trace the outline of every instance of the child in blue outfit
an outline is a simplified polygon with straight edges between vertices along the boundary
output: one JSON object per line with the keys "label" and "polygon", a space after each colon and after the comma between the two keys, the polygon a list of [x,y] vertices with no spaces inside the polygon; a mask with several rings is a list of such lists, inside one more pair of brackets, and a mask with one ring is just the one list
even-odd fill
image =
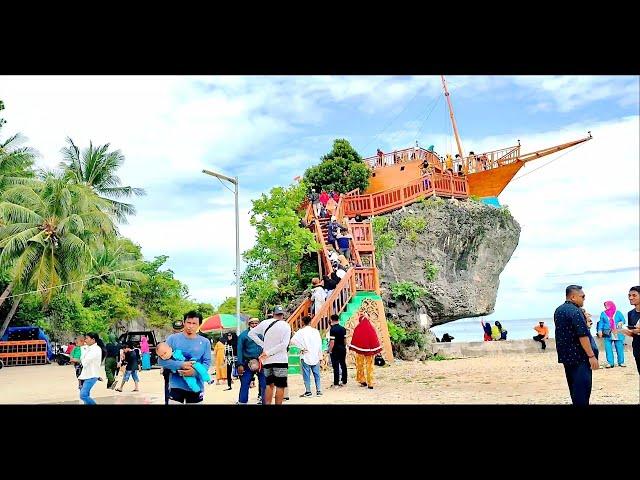
{"label": "child in blue outfit", "polygon": [[[173,350],[166,342],[160,342],[156,348],[156,353],[161,359],[166,360],[188,361],[192,358],[190,354],[185,355],[181,350]],[[202,380],[204,382],[210,382],[210,377],[207,367],[201,363],[195,362],[193,368]],[[184,376],[183,378],[190,389],[194,392],[200,392],[200,387],[195,377],[191,376]]]}

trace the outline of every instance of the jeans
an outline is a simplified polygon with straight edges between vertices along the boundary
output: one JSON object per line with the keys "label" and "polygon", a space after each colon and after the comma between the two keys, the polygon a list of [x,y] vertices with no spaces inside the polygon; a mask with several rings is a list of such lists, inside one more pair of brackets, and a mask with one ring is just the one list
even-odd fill
{"label": "jeans", "polygon": [[[617,340],[612,340],[611,337],[604,337],[604,341],[605,351],[607,361],[610,366],[615,366],[612,343],[615,344],[615,348],[618,362],[618,365],[624,365],[624,338]],[[620,338],[621,334],[617,334]]]}
{"label": "jeans", "polygon": [[131,376],[135,382],[139,382],[139,378],[138,375],[137,370],[127,370],[125,371],[124,380],[122,381],[126,382],[128,381]]}
{"label": "jeans", "polygon": [[347,377],[346,354],[346,350],[342,349],[335,349],[335,347],[330,355],[333,371],[334,381],[334,385],[338,385],[340,378],[339,371],[342,370],[341,380],[343,384],[347,384]]}
{"label": "jeans", "polygon": [[239,396],[239,400],[238,400],[240,404],[247,404],[249,395],[250,384],[253,377],[254,373],[258,376],[259,390],[259,394],[261,398],[264,398],[264,393],[266,386],[266,378],[262,369],[258,372],[253,372],[245,365],[243,374],[240,378],[240,383],[241,383]]}
{"label": "jeans", "polygon": [[311,372],[313,372],[314,380],[316,388],[316,392],[321,392],[320,373],[320,369],[319,364],[313,365],[308,365],[301,358],[300,363],[301,361],[303,379],[305,387],[305,392],[311,392],[310,381]]}
{"label": "jeans", "polygon": [[533,340],[540,342],[542,345],[542,350],[545,350],[546,348],[546,344],[544,340],[544,335],[537,335],[533,337]]}
{"label": "jeans", "polygon": [[82,387],[80,390],[80,399],[86,404],[95,405],[96,403],[90,396],[90,392],[93,387],[98,380],[96,376],[95,378],[84,379]]}
{"label": "jeans", "polygon": [[573,405],[580,406],[585,406],[589,405],[589,400],[592,388],[592,371],[589,362],[583,362],[576,365],[564,365],[566,377]]}

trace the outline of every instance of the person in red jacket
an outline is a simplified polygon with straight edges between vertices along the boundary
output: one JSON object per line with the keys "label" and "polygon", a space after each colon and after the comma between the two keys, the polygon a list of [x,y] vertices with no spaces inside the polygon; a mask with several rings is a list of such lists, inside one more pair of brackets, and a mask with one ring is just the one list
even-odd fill
{"label": "person in red jacket", "polygon": [[358,323],[353,332],[349,348],[356,353],[356,381],[362,386],[373,389],[373,376],[374,356],[382,351],[382,347],[375,329],[367,315],[363,313],[359,315]]}
{"label": "person in red jacket", "polygon": [[320,201],[325,208],[329,199],[329,194],[325,191],[323,190],[320,195],[319,198]]}

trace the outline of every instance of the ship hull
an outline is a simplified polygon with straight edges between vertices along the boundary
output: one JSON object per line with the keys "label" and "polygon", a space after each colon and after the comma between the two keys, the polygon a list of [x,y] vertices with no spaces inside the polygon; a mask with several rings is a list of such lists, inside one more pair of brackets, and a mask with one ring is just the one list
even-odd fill
{"label": "ship hull", "polygon": [[[469,194],[480,198],[491,197],[498,197],[525,163],[519,160],[512,163],[489,170],[468,174]],[[421,176],[421,161],[413,161],[375,169],[365,194],[372,194],[404,185]]]}

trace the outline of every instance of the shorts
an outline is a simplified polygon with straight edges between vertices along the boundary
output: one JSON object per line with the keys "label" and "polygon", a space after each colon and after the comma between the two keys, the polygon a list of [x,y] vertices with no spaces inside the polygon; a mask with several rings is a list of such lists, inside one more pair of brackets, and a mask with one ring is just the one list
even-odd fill
{"label": "shorts", "polygon": [[177,388],[171,388],[169,394],[170,400],[180,403],[193,404],[202,402],[204,397],[204,392],[197,392],[189,391]]}
{"label": "shorts", "polygon": [[273,364],[268,364],[263,366],[263,371],[266,378],[266,385],[274,385],[279,388],[285,388],[289,385],[287,384],[288,372],[288,363],[275,363]]}

